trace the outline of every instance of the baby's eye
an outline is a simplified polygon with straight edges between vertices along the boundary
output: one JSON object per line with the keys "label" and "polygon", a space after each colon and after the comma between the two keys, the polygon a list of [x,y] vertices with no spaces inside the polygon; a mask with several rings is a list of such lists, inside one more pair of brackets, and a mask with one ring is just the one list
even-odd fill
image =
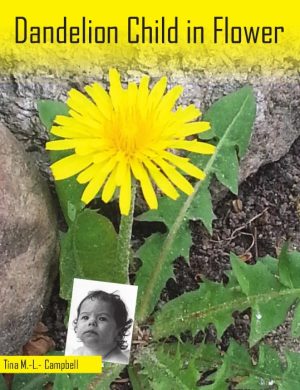
{"label": "baby's eye", "polygon": [[87,320],[90,318],[86,315],[84,315],[80,318],[83,320]]}
{"label": "baby's eye", "polygon": [[104,316],[99,316],[98,319],[100,321],[107,321],[107,318]]}

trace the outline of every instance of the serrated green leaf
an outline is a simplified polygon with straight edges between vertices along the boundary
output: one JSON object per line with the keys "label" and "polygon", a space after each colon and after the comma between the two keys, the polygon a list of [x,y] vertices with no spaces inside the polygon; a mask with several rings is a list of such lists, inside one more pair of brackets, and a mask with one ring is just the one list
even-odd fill
{"label": "serrated green leaf", "polygon": [[12,390],[35,390],[41,388],[48,383],[55,377],[54,375],[44,374],[16,374],[18,375],[14,375],[13,382]]}
{"label": "serrated green leaf", "polygon": [[282,383],[280,383],[278,389],[281,390],[294,390],[300,388],[300,354],[295,352],[288,351],[286,354],[287,365],[287,369],[284,373]]}
{"label": "serrated green leaf", "polygon": [[72,293],[73,283],[74,278],[81,276],[80,271],[77,267],[76,261],[74,256],[73,247],[73,230],[71,226],[67,233],[61,234],[60,239],[60,256],[59,260],[60,274],[60,295],[63,299],[67,300],[71,300]]}
{"label": "serrated green leaf", "polygon": [[0,390],[8,390],[8,388],[5,381],[3,374],[0,374]]}
{"label": "serrated green leaf", "polygon": [[135,367],[129,366],[128,369],[128,373],[129,377],[133,390],[148,390],[151,388],[149,380],[147,375],[143,374],[143,372],[141,371],[137,371]]}
{"label": "serrated green leaf", "polygon": [[[251,130],[255,119],[256,108],[254,95],[251,87],[247,86],[224,97],[212,105],[205,115],[204,119],[211,123],[212,129],[218,140],[215,154],[210,159],[206,165],[205,171],[210,174],[214,173],[220,182],[236,194],[238,186],[238,157],[244,156],[248,146],[251,134]],[[192,161],[200,167],[202,162],[202,156],[193,155]]]}
{"label": "serrated green leaf", "polygon": [[[203,282],[198,290],[187,293],[165,304],[155,317],[153,328],[153,335],[155,339],[172,335],[179,336],[182,331],[191,330],[193,334],[202,329],[210,323],[215,324],[219,337],[232,321],[232,313],[237,310],[242,311],[249,307],[252,309],[250,338],[249,339],[250,345],[253,345],[266,334],[280,324],[284,320],[290,306],[300,294],[300,284],[296,288],[288,289],[279,282],[278,271],[276,276],[272,273],[273,269],[268,265],[261,262],[254,265],[249,265],[239,260],[235,255],[231,255],[231,262],[234,276],[239,284],[237,287],[235,280],[231,277],[231,283],[225,286],[207,281]],[[269,264],[272,258],[268,258]],[[278,260],[274,263],[278,265]]]}
{"label": "serrated green leaf", "polygon": [[[212,223],[215,218],[215,215],[213,211],[212,201],[210,192],[206,185],[203,185],[196,194],[195,199],[187,211],[187,217],[191,220],[195,221],[196,220],[200,220],[204,225],[210,234],[212,234]],[[201,207],[201,205],[205,205],[205,207]]]}
{"label": "serrated green leaf", "polygon": [[280,282],[287,287],[292,288],[300,285],[300,253],[295,251],[293,252],[288,252],[288,246],[289,245],[285,244],[282,249],[279,256],[279,272]]}
{"label": "serrated green leaf", "polygon": [[53,386],[53,390],[73,390],[72,381],[71,383],[70,375],[68,374],[56,374]]}
{"label": "serrated green leaf", "polygon": [[256,106],[252,88],[249,86],[245,86],[237,91],[227,95],[213,104],[204,117],[205,120],[210,122],[213,131],[217,137],[222,138],[226,133],[226,138],[223,142],[227,145],[237,145],[239,149],[239,156],[243,157],[247,149],[251,133],[251,129],[254,122],[256,110]]}
{"label": "serrated green leaf", "polygon": [[260,295],[262,299],[253,300],[252,305],[251,330],[249,340],[250,345],[252,346],[270,331],[284,321],[288,310],[291,305],[295,300],[300,291],[300,279],[298,287],[285,290],[283,285],[280,283],[278,275],[274,275],[266,264],[259,262],[252,266],[240,261],[238,257],[231,255],[231,264],[235,275],[243,291],[247,296],[252,297]]}
{"label": "serrated green leaf", "polygon": [[115,364],[105,363],[104,361],[104,364],[101,375],[96,375],[88,386],[88,390],[108,390],[111,388],[110,386],[113,381],[117,378],[118,378],[120,373],[121,373],[125,366],[120,364]]}
{"label": "serrated green leaf", "polygon": [[245,348],[235,342],[231,342],[229,349],[225,356],[224,360],[227,364],[228,368],[227,373],[227,380],[228,378],[235,376],[242,378],[235,388],[240,389],[251,390],[272,389],[276,381],[271,378],[282,378],[283,370],[280,359],[276,351],[268,346],[262,345],[259,351],[259,360],[257,365],[253,366],[249,355]]}
{"label": "serrated green leaf", "polygon": [[198,357],[198,351],[200,350],[195,347],[193,349],[193,353],[190,353],[187,359],[187,354],[182,354],[181,349],[185,347],[177,343],[175,351],[161,346],[155,349],[145,349],[138,359],[143,367],[142,376],[147,374],[150,381],[150,385],[149,389],[158,390],[172,389],[177,390],[190,390],[197,389],[197,381],[199,378],[199,371],[196,365],[196,360]]}
{"label": "serrated green leaf", "polygon": [[[193,155],[191,161],[200,167],[205,167],[206,179],[196,183],[194,193],[182,201],[182,197],[171,205],[171,201],[166,201],[163,197],[160,201],[160,206],[158,210],[144,214],[142,218],[149,221],[157,220],[165,223],[169,231],[160,249],[159,256],[155,261],[151,261],[145,256],[142,262],[147,262],[147,278],[139,277],[139,273],[144,271],[143,267],[138,271],[139,291],[144,291],[143,300],[137,308],[137,318],[140,322],[145,320],[151,313],[159,297],[159,292],[153,288],[159,280],[160,288],[164,287],[172,271],[172,264],[178,255],[174,249],[180,228],[187,217],[199,217],[207,228],[211,231],[211,226],[213,215],[209,194],[203,189],[208,188],[212,174],[215,173],[218,178],[233,191],[237,191],[237,148],[240,158],[245,152],[248,144],[255,115],[255,101],[251,87],[245,87],[240,90],[222,99],[211,107],[206,116],[212,124],[212,130],[218,139],[215,155],[210,157]],[[202,195],[206,204],[198,202]],[[173,249],[174,255],[173,259],[170,259],[170,253]],[[200,164],[205,161],[205,165]]]}
{"label": "serrated green leaf", "polygon": [[[279,325],[285,320],[288,310],[295,300],[300,291],[296,292],[292,290],[288,290],[283,292],[284,293],[277,292],[266,294],[266,298],[269,295],[269,301],[263,302],[259,302],[252,306],[251,327],[249,339],[249,343],[251,347],[257,343],[264,336]],[[289,293],[287,296],[283,296],[285,292]],[[274,295],[280,295],[276,297]]]}
{"label": "serrated green leaf", "polygon": [[[299,388],[300,380],[300,354],[287,352],[287,357],[288,367],[286,368],[282,360],[274,349],[266,345],[260,346],[259,353],[258,363],[254,365],[248,352],[245,347],[232,340],[228,349],[222,359],[218,359],[218,368],[217,372],[206,377],[215,381],[211,384],[204,387],[208,390],[220,390],[227,389],[230,381],[235,383],[233,389],[246,390],[272,390],[275,388],[281,390],[291,390]],[[209,368],[211,369],[215,368],[215,363]]]}
{"label": "serrated green leaf", "polygon": [[[158,261],[166,235],[164,235],[157,233],[149,237],[137,252],[137,256],[143,261],[143,263],[137,275],[135,283],[138,287],[137,305],[136,314],[136,318],[139,319],[139,312],[140,308],[142,308],[144,300],[149,297],[150,293],[153,298],[152,304],[155,304],[158,298],[161,291],[161,284],[165,283],[165,277],[170,278],[173,274],[172,269],[165,263],[162,264],[163,268],[159,270],[159,275],[158,273],[157,278],[155,274],[155,284],[151,284],[152,291],[147,290],[143,287],[149,285],[149,279],[153,277],[153,268],[155,267],[155,263]],[[163,275],[162,279],[159,278]]]}
{"label": "serrated green leaf", "polygon": [[151,210],[151,209],[136,217],[136,220],[141,221],[147,221],[149,222],[154,221],[163,222],[170,230],[177,219],[176,218],[186,199],[186,196],[180,196],[176,201],[164,196],[158,197],[158,208]]}
{"label": "serrated green leaf", "polygon": [[266,265],[272,274],[277,275],[278,275],[278,259],[275,258],[267,255],[268,256],[266,256],[262,258],[258,258],[258,262],[260,262]]}
{"label": "serrated green leaf", "polygon": [[88,386],[97,378],[100,376],[98,374],[98,376],[94,374],[71,374],[70,377],[72,385],[72,389],[84,390],[88,390]]}
{"label": "serrated green leaf", "polygon": [[264,263],[258,262],[254,265],[250,266],[246,263],[240,260],[240,258],[231,253],[230,258],[232,268],[242,290],[246,295],[252,295],[256,293],[267,293],[271,290],[279,291],[281,287],[279,280],[271,273],[269,269]]}
{"label": "serrated green leaf", "polygon": [[[172,264],[175,258],[182,256],[188,261],[189,257],[189,250],[192,243],[191,233],[190,232],[187,221],[183,221],[180,227],[176,231],[175,237],[164,234],[155,234],[146,240],[142,247],[138,250],[137,255],[142,261],[143,263],[139,270],[135,283],[138,287],[138,295],[136,316],[137,320],[141,319],[140,314],[144,309],[144,303],[147,302],[150,306],[150,310],[152,311],[159,298],[161,291],[165,285],[166,281],[173,276],[173,269]],[[174,246],[170,247],[166,241],[172,241]],[[164,261],[160,261],[163,257]]]}
{"label": "serrated green leaf", "polygon": [[47,129],[48,130],[50,130],[52,126],[54,120],[57,115],[63,115],[67,116],[69,111],[68,106],[64,103],[58,101],[48,100],[39,100],[37,103],[37,107],[40,119]]}
{"label": "serrated green leaf", "polygon": [[218,153],[216,157],[214,165],[214,169],[217,179],[234,194],[238,194],[238,173],[239,165],[237,157],[236,150],[234,145],[224,145],[222,149],[222,153]]}
{"label": "serrated green leaf", "polygon": [[[70,227],[75,220],[78,213],[79,213],[83,210],[85,206],[81,199],[82,194],[84,189],[84,185],[81,185],[77,182],[75,177],[71,177],[63,180],[56,180],[55,183],[56,192],[58,196],[61,208],[63,212],[66,221],[69,227]],[[50,156],[52,153],[50,151]]]}
{"label": "serrated green leaf", "polygon": [[1,373],[0,376],[0,390],[8,390],[8,388],[4,379],[3,375]]}
{"label": "serrated green leaf", "polygon": [[73,227],[73,251],[77,266],[84,278],[111,282],[126,283],[127,279],[127,263],[122,264],[116,259],[117,239],[117,235],[111,222],[105,217],[90,209],[84,209],[77,217]]}
{"label": "serrated green leaf", "polygon": [[[140,351],[136,358],[138,362],[136,376],[142,375],[149,378],[149,385],[146,389],[153,390],[198,388],[196,384],[200,377],[200,373],[205,373],[206,381],[214,382],[203,387],[208,390],[224,390],[229,388],[229,382],[234,383],[234,389],[253,390],[272,390],[276,387],[280,390],[294,390],[299,388],[300,382],[300,353],[286,352],[287,365],[279,356],[276,350],[266,345],[260,345],[258,362],[254,364],[248,350],[243,346],[232,340],[226,353],[221,355],[216,346],[203,344],[197,346],[185,343],[175,343],[149,347]],[[144,387],[138,387],[133,390],[144,390]]]}
{"label": "serrated green leaf", "polygon": [[200,372],[204,372],[218,366],[222,364],[221,351],[217,348],[215,344],[205,344],[195,345],[187,342],[185,343],[169,343],[163,344],[164,351],[171,356],[177,354],[178,344],[179,344],[181,360],[184,361],[188,361],[191,359],[195,361],[195,364]]}
{"label": "serrated green leaf", "polygon": [[166,303],[160,311],[156,314],[152,332],[154,339],[157,339],[171,335],[179,337],[181,332],[189,330],[194,334],[203,329],[212,322],[216,327],[218,335],[221,335],[224,331],[232,322],[232,312],[240,308],[239,310],[246,309],[249,304],[247,299],[239,288],[227,288],[218,283],[214,283],[206,280],[199,289],[182,295]]}
{"label": "serrated green leaf", "polygon": [[201,140],[210,140],[214,138],[216,136],[213,130],[214,129],[210,129],[204,132],[202,132],[198,134],[198,138]]}
{"label": "serrated green leaf", "polygon": [[[223,361],[219,351],[214,344],[207,344],[195,345],[188,343],[167,343],[156,346],[152,346],[140,350],[136,357],[136,375],[138,378],[142,377],[148,377],[149,385],[144,389],[175,389],[179,388],[186,389],[187,387],[191,389],[198,388],[197,383],[200,378],[201,374],[216,368],[221,365]],[[133,390],[139,390],[139,387],[135,388]],[[178,376],[178,381],[174,378]]]}
{"label": "serrated green leaf", "polygon": [[292,390],[297,389],[300,385],[300,376],[299,372],[300,366],[300,354],[286,352],[287,363],[288,365],[287,370],[284,366],[276,351],[268,346],[262,345],[260,348],[258,364],[251,371],[249,368],[249,376],[242,381],[236,388],[241,389],[248,390],[273,389],[275,385],[279,390]]}
{"label": "serrated green leaf", "polygon": [[300,337],[300,307],[299,302],[298,302],[296,307],[294,311],[294,313],[291,330],[292,336],[293,337]]}
{"label": "serrated green leaf", "polygon": [[[81,211],[84,207],[84,203],[80,200],[85,187],[77,182],[75,176],[74,176],[67,179],[55,181],[56,192],[58,196],[65,219],[69,227],[73,223],[76,217],[77,213]],[[50,132],[54,120],[57,115],[68,115],[68,109],[67,105],[61,102],[48,100],[40,100],[38,103],[38,108],[39,116],[42,122]],[[73,153],[69,151],[51,151],[49,152],[51,163],[53,163]],[[51,140],[60,139],[49,132],[49,136]]]}
{"label": "serrated green leaf", "polygon": [[48,352],[44,355],[47,356],[64,356],[64,352],[62,351],[53,350]]}

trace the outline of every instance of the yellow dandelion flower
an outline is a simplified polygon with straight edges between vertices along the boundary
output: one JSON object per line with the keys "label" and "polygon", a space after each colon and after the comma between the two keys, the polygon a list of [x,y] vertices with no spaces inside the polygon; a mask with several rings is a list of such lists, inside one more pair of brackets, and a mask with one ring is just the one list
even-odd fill
{"label": "yellow dandelion flower", "polygon": [[195,140],[185,140],[186,137],[208,130],[210,126],[208,122],[194,122],[202,114],[193,104],[185,108],[180,107],[174,112],[173,107],[184,89],[177,85],[166,93],[167,78],[163,77],[149,90],[149,77],[143,76],[138,87],[135,83],[129,83],[127,89],[123,89],[119,74],[114,68],[109,71],[110,89],[108,94],[97,82],[84,88],[90,98],[74,89],[70,89],[67,104],[70,108],[69,116],[57,116],[50,133],[62,138],[45,144],[47,150],[64,150],[73,149],[74,153],[52,164],[51,169],[56,180],[61,180],[78,174],[77,181],[82,184],[86,184],[81,200],[87,205],[102,189],[101,195],[104,202],[110,202],[118,186],[120,190],[119,199],[120,210],[123,215],[128,215],[131,203],[131,188],[133,177],[139,182],[145,199],[151,209],[157,208],[158,204],[156,194],[153,187],[154,182],[163,193],[173,199],[179,197],[178,188],[189,196],[193,191],[193,185],[179,172],[178,168],[185,173],[198,179],[204,179],[205,173],[195,166],[186,158],[172,154],[169,149],[177,149],[204,154],[213,154],[215,146]]}

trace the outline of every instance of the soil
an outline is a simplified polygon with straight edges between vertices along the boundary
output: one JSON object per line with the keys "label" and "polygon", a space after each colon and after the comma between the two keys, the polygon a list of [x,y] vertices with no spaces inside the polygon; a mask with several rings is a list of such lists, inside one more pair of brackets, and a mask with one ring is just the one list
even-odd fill
{"label": "soil", "polygon": [[[233,252],[249,263],[255,263],[258,257],[269,255],[276,257],[284,241],[289,241],[290,249],[300,249],[300,137],[293,145],[289,153],[279,161],[262,167],[259,171],[240,186],[238,196],[228,195],[218,203],[215,209],[216,219],[213,224],[213,235],[211,236],[204,230],[200,222],[191,222],[193,245],[190,252],[190,265],[180,258],[175,261],[175,279],[169,280],[161,296],[162,300],[167,301],[176,297],[186,291],[190,291],[198,288],[203,278],[226,283],[227,278],[225,272],[230,269],[229,253]],[[67,303],[58,297],[58,280],[48,307],[44,315],[43,322],[47,325],[58,350],[64,350],[66,331],[63,321]],[[229,327],[223,336],[219,347],[225,351],[231,337],[247,345],[251,312],[246,311],[242,313],[234,313],[235,324]],[[289,335],[289,319],[265,338],[265,342],[273,344],[278,350],[282,350],[286,345],[293,350],[300,351],[300,340],[292,340]],[[213,327],[209,327],[204,334],[200,333],[197,337],[197,341],[203,339],[215,341],[215,333]],[[131,389],[130,382],[114,385],[114,389]]]}

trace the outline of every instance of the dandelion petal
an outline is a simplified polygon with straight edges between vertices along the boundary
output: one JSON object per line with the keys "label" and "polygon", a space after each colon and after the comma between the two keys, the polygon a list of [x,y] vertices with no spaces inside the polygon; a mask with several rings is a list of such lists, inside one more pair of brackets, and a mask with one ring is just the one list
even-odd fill
{"label": "dandelion petal", "polygon": [[58,161],[51,165],[51,169],[54,177],[57,180],[61,180],[72,176],[76,174],[81,171],[92,163],[92,157],[90,156],[79,156],[75,154],[73,154]]}
{"label": "dandelion petal", "polygon": [[131,204],[131,175],[129,167],[128,166],[126,172],[124,175],[123,180],[120,187],[120,210],[123,215],[128,215],[130,210]]}

